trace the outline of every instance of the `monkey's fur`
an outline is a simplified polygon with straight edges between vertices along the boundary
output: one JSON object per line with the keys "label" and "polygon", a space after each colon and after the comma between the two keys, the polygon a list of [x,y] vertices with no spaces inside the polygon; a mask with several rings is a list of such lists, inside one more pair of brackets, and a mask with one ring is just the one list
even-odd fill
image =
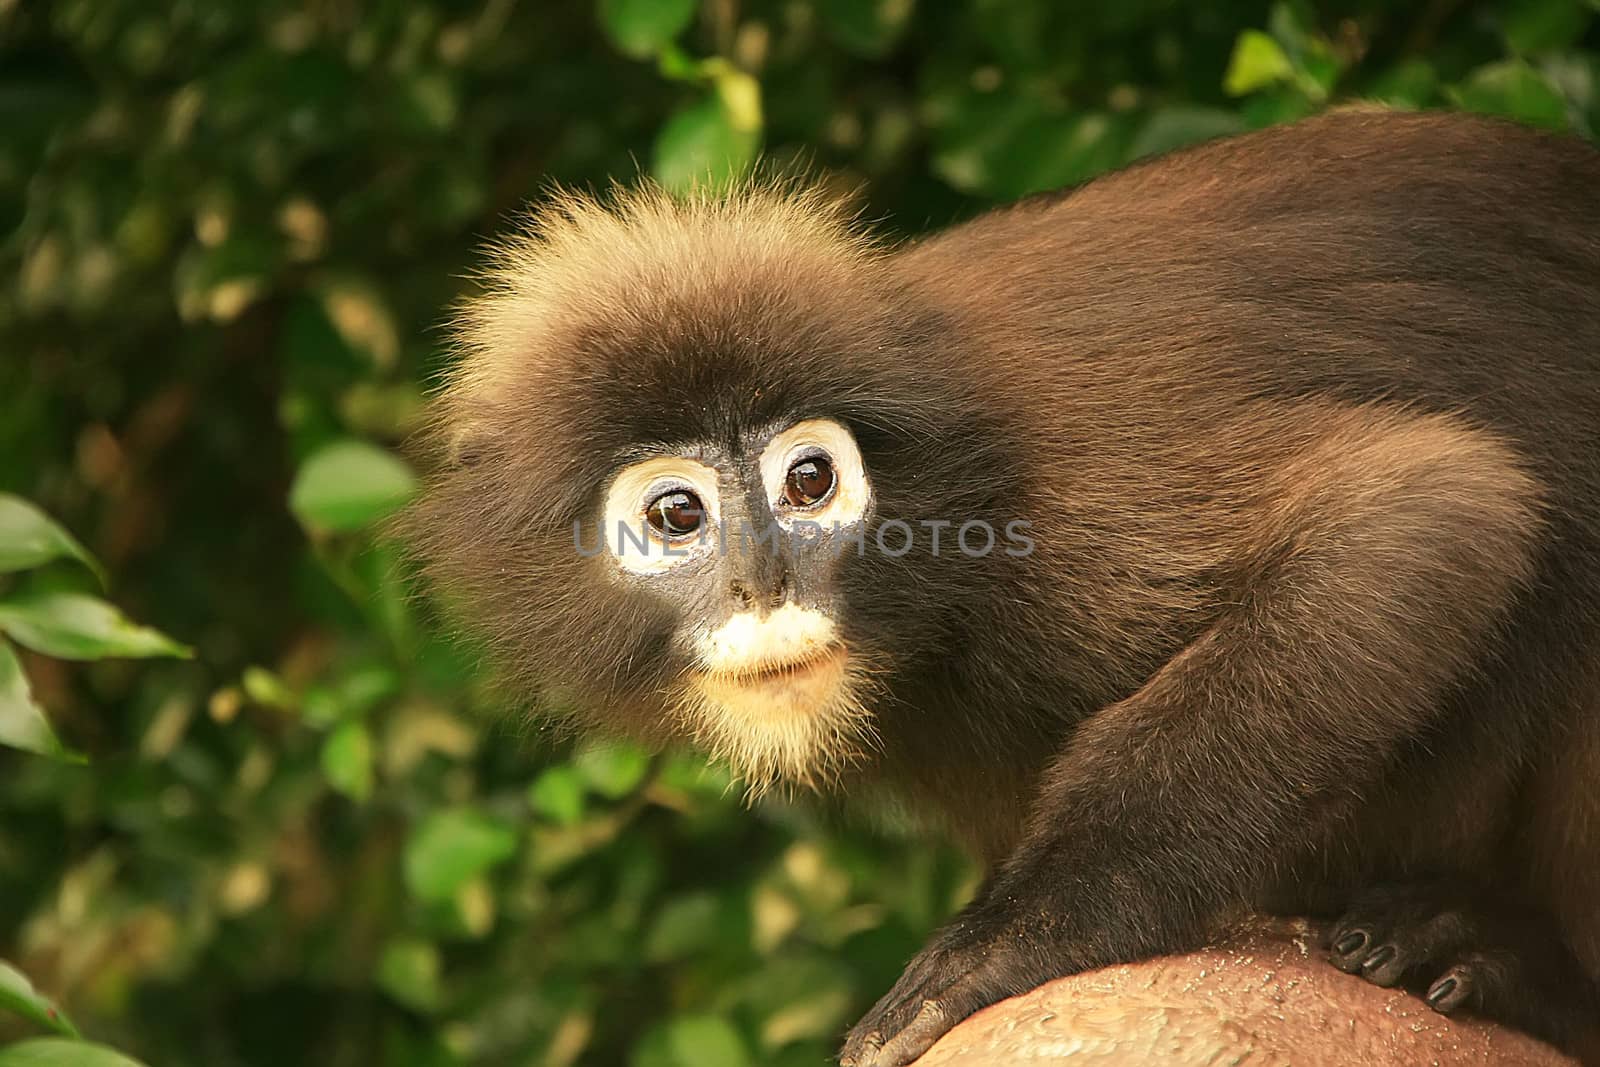
{"label": "monkey's fur", "polygon": [[[1348,111],[1186,150],[1058,194],[1028,200],[898,249],[873,243],[821,196],[779,188],[676,200],[651,192],[559,200],[509,243],[459,326],[464,358],[436,402],[442,439],[454,450],[411,519],[422,558],[519,684],[602,730],[664,743],[697,736],[756,778],[784,777],[832,789],[884,783],[969,845],[991,868],[981,896],[928,946],[846,1041],[845,1064],[904,1064],[973,1010],[1061,974],[1195,946],[1225,917],[1249,908],[1343,915],[1332,936],[1334,963],[1429,995],[1441,1010],[1478,1010],[1593,1055],[1600,972],[1600,154],[1586,144],[1476,117]],[[837,421],[853,433],[872,492],[868,529],[891,518],[1032,522],[1033,554],[852,550],[825,557],[784,543],[662,584],[574,550],[573,523],[593,521],[615,471],[644,455],[696,455],[753,516],[766,505],[738,476],[770,433],[810,417]],[[852,713],[813,731],[788,704],[784,759],[681,695],[697,669],[685,637],[691,617],[766,612],[794,598],[832,619],[850,673],[838,685]]]}

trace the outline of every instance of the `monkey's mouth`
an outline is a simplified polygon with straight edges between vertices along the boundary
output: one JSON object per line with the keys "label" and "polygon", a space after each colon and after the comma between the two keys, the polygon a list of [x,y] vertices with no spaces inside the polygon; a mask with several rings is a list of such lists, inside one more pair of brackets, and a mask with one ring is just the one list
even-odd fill
{"label": "monkey's mouth", "polygon": [[802,684],[842,673],[846,655],[842,645],[833,645],[809,655],[789,661],[759,663],[743,669],[702,670],[700,674],[703,681],[719,685],[753,688]]}

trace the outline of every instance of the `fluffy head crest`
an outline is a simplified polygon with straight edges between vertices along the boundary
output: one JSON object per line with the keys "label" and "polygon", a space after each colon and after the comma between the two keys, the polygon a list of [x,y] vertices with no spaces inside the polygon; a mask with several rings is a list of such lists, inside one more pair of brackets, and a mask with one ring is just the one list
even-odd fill
{"label": "fluffy head crest", "polygon": [[665,307],[689,307],[711,295],[734,295],[774,273],[807,285],[858,285],[857,272],[880,252],[872,239],[857,225],[845,199],[815,186],[785,181],[747,184],[728,192],[699,191],[676,196],[650,184],[635,188],[613,187],[605,198],[564,189],[527,216],[519,230],[490,247],[490,263],[480,276],[484,290],[462,307],[453,325],[462,356],[447,380],[447,393],[467,404],[500,394],[523,365],[559,350],[547,341],[590,322],[648,326],[652,310]]}

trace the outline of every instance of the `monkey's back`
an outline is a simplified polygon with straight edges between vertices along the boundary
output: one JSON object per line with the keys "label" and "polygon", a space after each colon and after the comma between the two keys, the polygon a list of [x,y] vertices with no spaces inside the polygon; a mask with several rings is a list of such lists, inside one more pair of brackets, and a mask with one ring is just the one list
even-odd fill
{"label": "monkey's back", "polygon": [[[954,228],[898,253],[903,275],[945,309],[998,406],[1022,411],[1015,425],[1042,458],[1036,466],[1067,479],[1101,464],[1061,494],[1062,508],[1093,508],[1121,492],[1124,511],[1108,509],[1098,524],[1111,526],[1136,510],[1166,509],[1165,525],[1144,540],[1225,526],[1230,495],[1207,486],[1245,414],[1317,401],[1449,414],[1507,441],[1546,490],[1547,523],[1537,578],[1511,611],[1506,646],[1485,657],[1477,678],[1463,682],[1441,729],[1408,751],[1389,797],[1394,827],[1372,849],[1407,856],[1518,847],[1516,821],[1543,802],[1570,807],[1574,820],[1600,820],[1594,801],[1571,801],[1573,786],[1600,767],[1600,422],[1600,152],[1582,142],[1479,117],[1347,110],[1299,124],[1215,142],[1130,168],[1066,193],[1037,197]],[[1571,838],[1571,825],[1549,831],[1586,855],[1587,877],[1565,879],[1554,895],[1600,894],[1600,840]],[[1541,781],[1563,776],[1566,799],[1540,801]],[[1428,761],[1446,768],[1407,782],[1405,768]],[[1583,766],[1558,767],[1568,750],[1582,750]],[[1589,950],[1600,959],[1600,927],[1591,924]],[[1542,865],[1544,856],[1522,853],[1515,864]]]}
{"label": "monkey's back", "polygon": [[1508,438],[1545,483],[1559,535],[1600,549],[1600,151],[1583,142],[1483,117],[1359,109],[1212,143],[1140,164],[1068,192],[1038,196],[956,227],[899,253],[903,271],[955,312],[955,328],[973,333],[980,377],[1007,401],[1105,420],[1111,435],[1178,414],[1196,424],[1247,401],[1320,397],[1451,413]]}
{"label": "monkey's back", "polygon": [[[1517,438],[1536,462],[1557,462],[1568,474],[1600,455],[1600,151],[1583,142],[1483,117],[1361,109],[1215,142],[1148,161],[1066,193],[1044,194],[954,228],[902,253],[902,264],[958,305],[979,309],[970,321],[1020,342],[1040,360],[1025,373],[1029,386],[1081,394],[1086,379],[1141,384],[1190,381],[1205,390],[1233,388],[1268,397],[1330,394],[1353,401],[1385,400],[1461,412]],[[1016,371],[1016,345],[1001,343],[998,372]],[[987,308],[1011,308],[1005,323],[985,314]]]}

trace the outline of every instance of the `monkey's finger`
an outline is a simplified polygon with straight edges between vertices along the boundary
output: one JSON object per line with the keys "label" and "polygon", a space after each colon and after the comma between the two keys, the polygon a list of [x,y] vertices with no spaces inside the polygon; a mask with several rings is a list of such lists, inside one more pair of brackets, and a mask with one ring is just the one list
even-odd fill
{"label": "monkey's finger", "polygon": [[923,1001],[920,1008],[909,1024],[883,1046],[872,1063],[874,1067],[903,1067],[917,1059],[945,1034],[961,1016],[953,1017],[939,1000],[929,999]]}
{"label": "monkey's finger", "polygon": [[840,1058],[841,1067],[874,1067],[881,1062],[881,1050],[886,1041],[904,1029],[912,1020],[915,1011],[924,998],[915,994],[903,992],[899,984],[884,997],[860,1020],[847,1037]]}
{"label": "monkey's finger", "polygon": [[853,1033],[848,1040],[839,1060],[840,1067],[869,1067],[875,1059],[881,1045],[882,1038],[878,1032],[872,1031],[857,1038]]}
{"label": "monkey's finger", "polygon": [[930,947],[913,959],[894,986],[878,1000],[847,1035],[840,1057],[841,1067],[868,1067],[878,1062],[877,1055],[882,1044],[907,1027],[922,1005],[943,986],[949,984],[949,979],[935,983],[933,977],[943,969],[957,975],[965,968],[948,961],[940,950]]}

